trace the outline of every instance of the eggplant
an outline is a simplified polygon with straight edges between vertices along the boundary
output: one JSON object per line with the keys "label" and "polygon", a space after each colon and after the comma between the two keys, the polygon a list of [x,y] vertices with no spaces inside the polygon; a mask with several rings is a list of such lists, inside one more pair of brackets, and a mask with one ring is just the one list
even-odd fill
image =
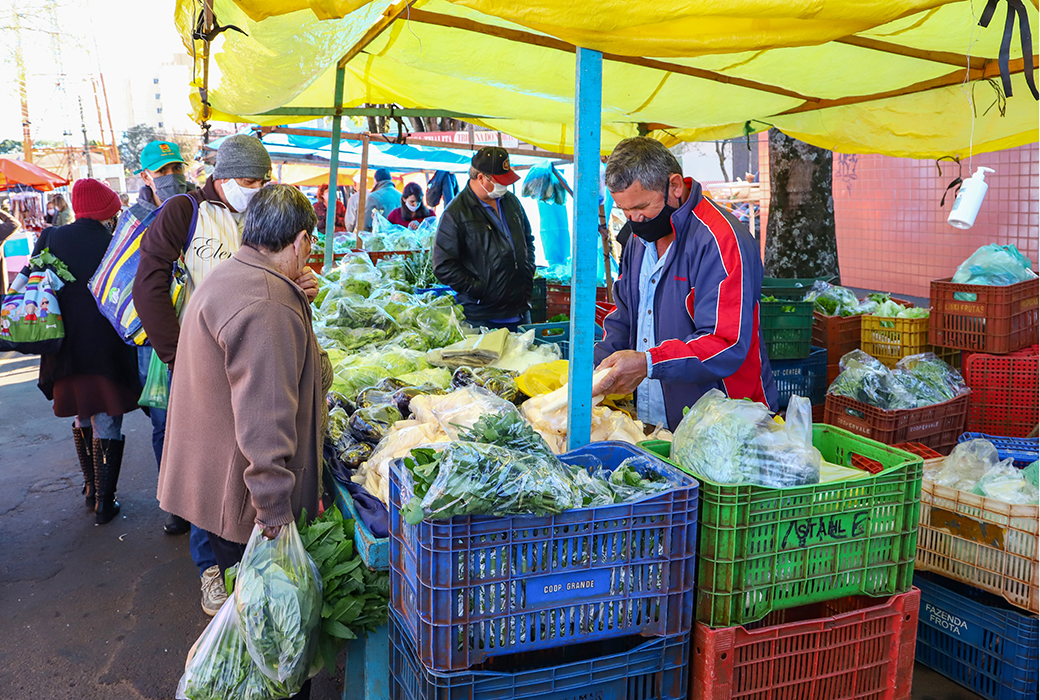
{"label": "eggplant", "polygon": [[415,396],[422,395],[442,395],[446,393],[444,390],[427,385],[417,387],[413,386],[405,386],[398,390],[393,394],[393,398],[402,416],[406,417],[410,416],[410,405],[411,401]]}
{"label": "eggplant", "polygon": [[396,405],[385,404],[364,408],[359,408],[350,418],[349,424],[351,434],[358,442],[365,442],[375,445],[384,437],[394,423],[402,418],[401,414]]}
{"label": "eggplant", "polygon": [[378,382],[375,387],[377,389],[388,393],[392,393],[408,385],[406,383],[398,379],[391,377],[387,377]]}
{"label": "eggplant", "polygon": [[451,385],[452,389],[457,389],[472,385],[482,385],[482,383],[476,375],[473,370],[467,367],[459,367],[454,372],[452,376]]}
{"label": "eggplant", "polygon": [[361,464],[368,460],[373,451],[373,446],[367,443],[353,440],[344,440],[338,448],[338,457],[340,462],[346,467],[352,470],[356,470],[360,468]]}
{"label": "eggplant", "polygon": [[381,405],[389,405],[394,404],[393,393],[374,387],[370,387],[361,391],[357,397],[357,408],[369,408]]}
{"label": "eggplant", "polygon": [[338,407],[342,408],[348,415],[352,415],[356,408],[353,402],[339,392],[328,392],[326,398],[330,411],[334,408]]}

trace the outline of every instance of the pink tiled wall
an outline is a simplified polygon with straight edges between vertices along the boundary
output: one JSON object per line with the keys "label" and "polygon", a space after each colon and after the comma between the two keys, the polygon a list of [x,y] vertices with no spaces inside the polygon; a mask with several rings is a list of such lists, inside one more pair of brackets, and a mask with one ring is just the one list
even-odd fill
{"label": "pink tiled wall", "polygon": [[[989,243],[1014,244],[1038,266],[1040,231],[1038,146],[1034,144],[973,157],[971,169],[986,166],[997,171],[985,177],[990,186],[974,227],[963,232],[945,223],[952,206],[952,192],[940,208],[944,188],[958,175],[957,163],[941,162],[942,175],[937,171],[935,162],[882,156],[834,154],[834,175],[833,186],[840,266],[844,285],[880,289],[895,293],[928,297],[930,280],[951,276],[959,264],[980,246]],[[963,161],[961,173],[966,179],[970,173],[967,160]]]}

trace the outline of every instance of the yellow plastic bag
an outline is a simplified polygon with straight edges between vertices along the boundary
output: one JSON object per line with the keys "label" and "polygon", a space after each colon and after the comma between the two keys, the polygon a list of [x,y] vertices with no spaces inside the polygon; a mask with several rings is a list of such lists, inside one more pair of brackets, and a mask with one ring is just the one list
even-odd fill
{"label": "yellow plastic bag", "polygon": [[516,378],[516,382],[521,391],[529,397],[533,397],[552,392],[563,386],[567,381],[569,366],[568,360],[558,360],[534,365]]}

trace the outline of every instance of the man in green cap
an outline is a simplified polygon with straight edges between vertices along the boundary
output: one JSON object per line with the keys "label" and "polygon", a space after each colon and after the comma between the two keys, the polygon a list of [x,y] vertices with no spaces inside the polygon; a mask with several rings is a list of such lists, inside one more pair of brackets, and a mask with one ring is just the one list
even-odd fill
{"label": "man in green cap", "polygon": [[186,163],[177,144],[164,141],[152,141],[145,146],[141,153],[140,160],[141,168],[134,173],[140,175],[145,184],[139,191],[138,204],[145,215],[156,209],[169,198],[178,194],[183,194],[195,188],[186,181]]}

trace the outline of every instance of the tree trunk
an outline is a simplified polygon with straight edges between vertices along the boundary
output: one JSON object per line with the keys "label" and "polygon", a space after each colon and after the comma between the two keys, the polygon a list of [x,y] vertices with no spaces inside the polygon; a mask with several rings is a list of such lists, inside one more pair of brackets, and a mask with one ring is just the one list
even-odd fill
{"label": "tree trunk", "polygon": [[787,136],[775,128],[769,131],[770,167],[770,200],[764,265],[767,276],[783,278],[839,277],[839,272],[832,188],[833,155],[829,150],[812,146]]}

